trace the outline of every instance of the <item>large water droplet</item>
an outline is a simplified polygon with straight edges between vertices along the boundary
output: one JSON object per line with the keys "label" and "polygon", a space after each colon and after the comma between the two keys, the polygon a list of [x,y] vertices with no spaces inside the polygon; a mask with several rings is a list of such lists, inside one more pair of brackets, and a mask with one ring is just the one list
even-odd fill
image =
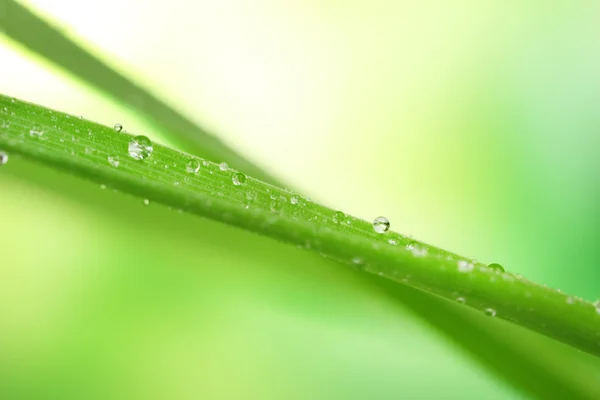
{"label": "large water droplet", "polygon": [[232,176],[232,181],[234,185],[239,186],[245,183],[246,181],[246,176],[242,173],[237,173]]}
{"label": "large water droplet", "polygon": [[340,211],[336,211],[333,215],[333,219],[332,217],[334,223],[341,223],[345,220],[345,216],[346,217],[344,213]]}
{"label": "large water droplet", "polygon": [[31,128],[29,132],[31,136],[38,137],[42,136],[44,133],[44,131],[40,124],[34,124]]}
{"label": "large water droplet", "polygon": [[8,162],[8,158],[9,158],[8,154],[4,152],[0,152],[0,165],[4,165]]}
{"label": "large water droplet", "polygon": [[223,171],[227,171],[228,169],[229,168],[227,163],[225,162],[221,162],[219,165],[220,170]]}
{"label": "large water droplet", "polygon": [[118,132],[121,132],[123,128],[122,124],[118,123],[117,122],[114,126],[114,130]]}
{"label": "large water droplet", "polygon": [[484,314],[487,316],[495,317],[496,315],[496,310],[491,308],[485,308],[484,310]]}
{"label": "large water droplet", "polygon": [[499,264],[495,263],[493,263],[488,265],[488,268],[492,269],[496,271],[503,272],[505,272],[504,268]]}
{"label": "large water droplet", "polygon": [[136,136],[129,142],[128,151],[130,156],[136,160],[143,160],[149,157],[153,150],[152,141],[151,143],[150,139],[144,136]]}
{"label": "large water droplet", "polygon": [[377,233],[382,234],[388,231],[390,227],[390,223],[388,219],[384,217],[380,216],[375,219],[372,224],[373,228]]}
{"label": "large water droplet", "polygon": [[114,167],[118,167],[120,163],[120,158],[117,156],[108,156],[108,161],[110,165]]}
{"label": "large water droplet", "polygon": [[190,159],[188,163],[186,165],[186,171],[189,173],[196,173],[199,171],[200,167],[200,162],[196,159],[192,158],[194,159]]}
{"label": "large water droplet", "polygon": [[470,272],[474,269],[474,265],[471,263],[464,260],[460,260],[459,262],[458,260],[458,271],[461,272]]}

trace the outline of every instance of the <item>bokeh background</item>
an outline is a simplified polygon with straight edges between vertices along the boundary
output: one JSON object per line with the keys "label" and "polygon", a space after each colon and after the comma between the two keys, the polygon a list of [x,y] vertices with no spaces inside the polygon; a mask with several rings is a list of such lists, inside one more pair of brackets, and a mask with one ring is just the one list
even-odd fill
{"label": "bokeh background", "polygon": [[[369,220],[381,214],[389,218],[395,230],[485,262],[500,262],[506,269],[590,300],[600,297],[600,40],[600,1],[522,1],[270,0],[171,1],[123,0],[29,0],[23,2],[114,68],[170,103],[275,176],[319,202]],[[27,394],[38,398],[249,399],[334,399],[463,398],[508,399],[525,397],[357,273],[317,260],[311,254],[217,223],[171,211],[157,204],[144,208],[138,200],[15,158],[0,169],[0,361],[0,382],[10,395]],[[110,98],[0,35],[0,92],[106,124],[122,123],[128,132],[142,133],[166,145],[172,142],[119,100]]]}

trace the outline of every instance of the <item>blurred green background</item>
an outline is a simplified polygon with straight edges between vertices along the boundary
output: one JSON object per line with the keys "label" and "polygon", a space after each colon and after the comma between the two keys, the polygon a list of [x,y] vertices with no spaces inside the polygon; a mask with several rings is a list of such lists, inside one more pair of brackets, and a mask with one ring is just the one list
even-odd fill
{"label": "blurred green background", "polygon": [[[317,201],[366,219],[385,214],[397,231],[485,262],[499,262],[508,270],[590,300],[600,296],[600,156],[600,30],[598,1],[427,1],[193,0],[23,1],[116,69],[160,96],[259,165]],[[307,252],[154,204],[142,208],[141,201],[15,158],[0,169],[0,383],[13,397],[186,399],[211,398],[283,399],[520,398],[524,396],[488,371],[359,274],[317,259]],[[0,92],[109,125],[120,122],[128,130],[167,144],[171,143],[120,102],[106,97],[0,35]]]}

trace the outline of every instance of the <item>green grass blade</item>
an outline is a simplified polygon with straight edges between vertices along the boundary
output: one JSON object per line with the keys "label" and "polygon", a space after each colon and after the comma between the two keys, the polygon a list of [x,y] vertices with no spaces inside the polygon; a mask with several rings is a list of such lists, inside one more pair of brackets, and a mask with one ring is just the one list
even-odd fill
{"label": "green grass blade", "polygon": [[[2,119],[0,131],[0,146],[9,151],[88,178],[122,191],[240,227],[286,242],[311,249],[327,257],[351,266],[453,301],[460,297],[464,299],[465,305],[533,330],[596,356],[600,356],[600,312],[590,303],[508,273],[500,273],[481,264],[395,233],[377,234],[368,222],[348,216],[341,217],[332,210],[248,176],[241,185],[234,185],[237,172],[206,161],[196,173],[187,172],[186,166],[194,157],[154,144],[154,153],[145,161],[136,161],[127,154],[128,144],[133,137],[93,123],[12,99],[0,97],[0,108]],[[119,166],[109,164],[108,157],[119,157]],[[45,132],[40,136],[30,134],[31,129]]]}
{"label": "green grass blade", "polygon": [[10,38],[53,63],[58,65],[123,104],[127,104],[172,138],[179,140],[182,148],[214,161],[226,160],[233,166],[263,180],[274,183],[275,179],[258,167],[235,152],[216,137],[194,123],[157,97],[106,65],[99,59],[65,36],[58,30],[38,17],[24,6],[12,0],[0,0],[0,33],[4,32]]}

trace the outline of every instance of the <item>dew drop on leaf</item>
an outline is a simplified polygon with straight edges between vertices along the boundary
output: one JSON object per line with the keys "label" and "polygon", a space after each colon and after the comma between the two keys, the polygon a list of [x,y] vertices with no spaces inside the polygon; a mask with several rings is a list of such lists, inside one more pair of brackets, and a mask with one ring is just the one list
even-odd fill
{"label": "dew drop on leaf", "polygon": [[458,271],[461,272],[470,272],[474,269],[474,265],[471,263],[464,260],[460,260],[459,262],[458,260]]}
{"label": "dew drop on leaf", "polygon": [[149,206],[150,202],[150,201],[149,199],[145,199],[144,198],[143,203],[145,206]]}
{"label": "dew drop on leaf", "polygon": [[114,130],[117,132],[121,132],[123,128],[122,124],[118,123],[117,122],[114,126]]}
{"label": "dew drop on leaf", "polygon": [[227,171],[228,169],[229,168],[227,163],[225,162],[221,162],[219,165],[220,170],[223,171]]}
{"label": "dew drop on leaf", "polygon": [[333,215],[333,219],[332,217],[334,223],[342,223],[346,217],[344,213],[340,211],[336,211]]}
{"label": "dew drop on leaf", "polygon": [[485,308],[484,310],[484,314],[487,316],[494,317],[496,316],[496,310],[491,308]]}
{"label": "dew drop on leaf", "polygon": [[388,219],[384,217],[380,216],[375,219],[372,224],[373,228],[377,233],[382,234],[388,231],[390,227],[390,223]]}
{"label": "dew drop on leaf", "polygon": [[189,173],[196,173],[199,171],[200,167],[200,162],[196,159],[192,158],[194,159],[190,159],[188,163],[186,165],[186,171]]}
{"label": "dew drop on leaf", "polygon": [[571,304],[570,305],[575,303],[575,299],[573,297],[569,296],[566,299],[567,304]]}
{"label": "dew drop on leaf", "polygon": [[114,167],[118,167],[120,163],[120,158],[117,156],[108,156],[108,161],[110,165]]}
{"label": "dew drop on leaf", "polygon": [[597,300],[594,304],[595,308],[597,313],[600,314],[600,300]]}
{"label": "dew drop on leaf", "polygon": [[299,197],[295,195],[294,195],[290,198],[290,202],[294,205],[297,205],[299,202]]}
{"label": "dew drop on leaf", "polygon": [[283,207],[283,205],[281,201],[277,200],[273,200],[270,204],[270,209],[272,213],[279,214],[281,211]]}
{"label": "dew drop on leaf", "polygon": [[505,270],[501,265],[496,263],[491,263],[493,264],[489,264],[488,267],[489,268],[499,272],[505,272]]}
{"label": "dew drop on leaf", "polygon": [[128,151],[130,156],[136,160],[143,160],[149,157],[153,151],[153,147],[152,143],[148,137],[144,136],[136,136],[129,142]]}
{"label": "dew drop on leaf", "polygon": [[463,297],[457,297],[456,300],[457,302],[462,304],[466,303],[466,299]]}
{"label": "dew drop on leaf", "polygon": [[246,181],[246,176],[242,173],[237,173],[232,176],[232,181],[234,185],[239,186],[245,183]]}
{"label": "dew drop on leaf", "polygon": [[4,165],[8,162],[8,158],[9,158],[8,154],[4,152],[0,152],[0,166],[3,165]]}
{"label": "dew drop on leaf", "polygon": [[34,124],[31,128],[29,132],[31,136],[38,137],[42,136],[44,133],[44,131],[42,127],[38,124]]}

